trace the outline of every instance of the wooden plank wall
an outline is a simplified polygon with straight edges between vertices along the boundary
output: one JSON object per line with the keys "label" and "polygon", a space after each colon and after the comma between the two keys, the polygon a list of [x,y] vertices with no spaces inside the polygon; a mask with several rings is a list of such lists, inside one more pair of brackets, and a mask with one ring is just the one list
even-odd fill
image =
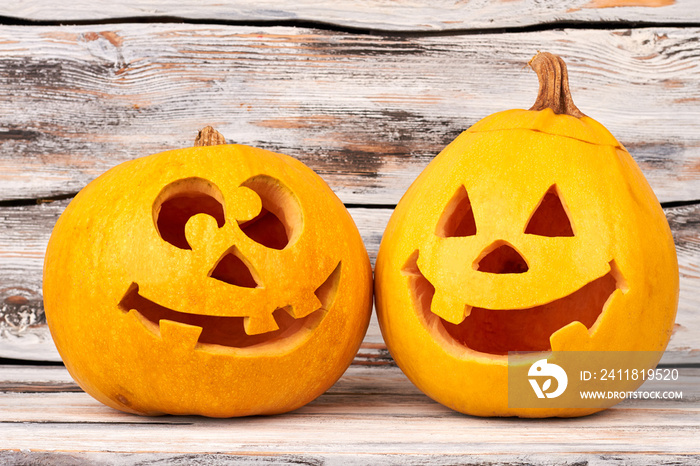
{"label": "wooden plank wall", "polygon": [[[396,3],[384,0],[327,2],[279,1],[178,2],[178,6],[157,2],[68,2],[60,6],[37,0],[0,5],[0,358],[57,360],[43,317],[41,274],[44,249],[54,223],[74,194],[97,175],[120,162],[159,151],[190,145],[199,128],[212,123],[231,141],[295,155],[319,173],[350,208],[373,260],[392,208],[415,177],[447,143],[480,118],[499,110],[529,107],[534,101],[538,79],[525,65],[538,49],[560,54],[568,61],[575,102],[583,111],[608,127],[637,160],[663,205],[675,236],[681,270],[681,292],[676,329],[670,347],[685,361],[700,362],[700,195],[700,6],[694,1],[673,0],[461,1]],[[386,363],[380,335],[373,323],[358,363]]]}

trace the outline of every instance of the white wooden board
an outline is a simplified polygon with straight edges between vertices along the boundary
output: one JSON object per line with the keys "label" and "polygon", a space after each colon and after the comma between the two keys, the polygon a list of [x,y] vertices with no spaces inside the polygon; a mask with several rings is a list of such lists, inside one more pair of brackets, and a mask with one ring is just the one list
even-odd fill
{"label": "white wooden board", "polygon": [[205,21],[257,22],[312,22],[343,27],[390,31],[457,31],[467,29],[488,29],[585,22],[610,23],[623,22],[682,23],[697,22],[700,14],[696,0],[570,0],[562,1],[544,0],[491,0],[455,0],[395,2],[390,0],[343,0],[321,3],[311,0],[284,1],[262,0],[251,2],[243,0],[203,1],[130,0],[118,2],[81,0],[56,4],[47,0],[26,0],[0,5],[0,15],[22,20],[60,22],[113,20],[123,18],[177,18]]}
{"label": "white wooden board", "polygon": [[459,133],[490,113],[513,108],[527,108],[535,101],[537,76],[525,65],[538,49],[560,54],[568,61],[574,99],[583,112],[603,123],[630,150],[662,202],[700,200],[700,56],[697,52],[698,28],[655,28],[628,30],[561,30],[519,33],[410,37],[378,36],[293,28],[174,24],[111,24],[82,26],[0,26],[0,116],[0,200],[47,198],[74,193],[107,169],[126,160],[172,148],[188,147],[200,128],[211,123],[231,141],[257,146],[294,155],[319,173],[347,204],[395,204],[427,163]]}
{"label": "white wooden board", "polygon": [[[4,457],[57,460],[74,458],[109,462],[139,459],[146,464],[165,458],[185,457],[194,462],[194,454],[217,454],[222,456],[198,457],[199,464],[214,464],[243,457],[268,456],[288,462],[304,463],[363,464],[369,463],[400,464],[467,462],[478,464],[507,460],[514,463],[551,464],[574,459],[597,464],[608,459],[631,465],[672,459],[683,464],[697,464],[699,455],[700,411],[698,392],[700,374],[697,369],[684,369],[676,389],[684,392],[683,401],[625,401],[606,411],[583,418],[554,420],[486,419],[462,415],[434,402],[418,391],[397,368],[351,367],[335,386],[315,401],[294,412],[278,416],[215,420],[195,416],[146,418],[122,413],[102,405],[84,393],[72,391],[64,370],[57,368],[19,368],[4,366],[0,370],[0,421],[0,437],[3,447],[17,452]],[[137,452],[143,456],[118,455]],[[15,388],[19,381],[26,388]]]}

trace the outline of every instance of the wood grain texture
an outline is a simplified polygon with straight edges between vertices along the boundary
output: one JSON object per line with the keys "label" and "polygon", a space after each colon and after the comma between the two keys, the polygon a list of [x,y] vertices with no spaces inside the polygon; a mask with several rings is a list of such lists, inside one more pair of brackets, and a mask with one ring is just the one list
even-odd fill
{"label": "wood grain texture", "polygon": [[[351,210],[373,262],[391,207],[434,155],[463,130],[486,115],[503,109],[530,107],[536,95],[537,79],[524,65],[538,49],[558,53],[568,61],[575,104],[609,128],[632,153],[662,201],[700,201],[700,26],[700,8],[695,0],[461,0],[396,2],[391,0],[199,1],[129,0],[121,2],[23,0],[0,5],[0,358],[57,359],[43,316],[40,270],[50,230],[72,195],[105,170],[125,160],[191,144],[198,130],[211,123],[231,141],[295,155],[323,176]],[[157,464],[328,464],[333,465],[564,464],[700,464],[700,368],[700,315],[700,204],[665,209],[674,234],[681,271],[680,309],[666,364],[690,363],[673,389],[685,392],[682,401],[626,401],[598,415],[568,420],[481,419],[460,415],[426,398],[394,366],[374,317],[354,364],[328,392],[304,408],[285,415],[226,420],[166,416],[158,418],[131,416],[105,407],[81,391],[62,366],[0,366],[0,464],[104,465]],[[35,199],[65,199],[36,205]],[[85,22],[83,26],[58,26],[66,22]],[[177,24],[180,17],[199,24]],[[552,30],[570,24],[577,29]]]}
{"label": "wood grain texture", "polygon": [[538,49],[562,55],[568,63],[574,100],[581,110],[606,125],[634,155],[661,201],[700,200],[700,56],[697,52],[698,28],[657,28],[626,30],[564,30],[518,33],[416,37],[349,34],[298,28],[171,24],[112,24],[87,26],[0,26],[0,173],[0,200],[40,198],[74,193],[105,170],[125,160],[173,148],[190,146],[199,128],[212,124],[231,141],[295,155],[324,177],[344,202],[358,204],[394,204],[433,156],[462,131],[487,114],[511,108],[529,108],[537,93],[537,77],[524,66]]}
{"label": "wood grain texture", "polygon": [[[69,199],[27,206],[0,207],[0,357],[40,360],[59,360],[45,322],[41,289],[41,281],[44,251],[54,224],[67,205]],[[700,315],[697,311],[700,306],[700,204],[688,206],[666,208],[665,211],[673,232],[679,260],[680,274],[680,298],[675,330],[668,348],[669,353],[663,360],[667,363],[700,363]],[[354,207],[349,210],[357,225],[373,265],[378,251],[384,229],[392,213],[392,209],[362,208]],[[393,363],[383,342],[376,318],[374,314],[363,346],[355,360],[355,364],[368,365],[387,365]]]}
{"label": "wood grain texture", "polygon": [[293,21],[326,23],[338,26],[387,31],[440,31],[518,27],[565,22],[629,22],[684,23],[698,20],[700,16],[696,3],[691,0],[568,0],[564,1],[512,0],[471,1],[457,0],[396,2],[389,0],[345,0],[330,2],[319,2],[311,0],[284,1],[260,0],[249,2],[243,0],[211,1],[182,1],[132,0],[115,3],[104,0],[52,3],[47,0],[29,0],[20,2],[11,2],[0,6],[0,15],[24,20],[63,21],[90,21],[137,17],[141,18],[174,17],[197,20],[239,21],[270,21],[274,22]]}
{"label": "wood grain texture", "polygon": [[700,460],[696,455],[676,455],[652,453],[638,454],[614,454],[594,452],[587,453],[505,454],[456,454],[436,455],[399,453],[395,454],[330,453],[264,454],[245,454],[207,453],[199,454],[177,453],[127,453],[79,452],[63,453],[32,451],[0,451],[0,463],[23,465],[48,464],[58,466],[129,466],[136,464],[141,466],[171,464],[177,465],[220,466],[233,464],[243,466],[256,466],[270,464],[283,466],[302,465],[352,466],[379,465],[422,466],[429,464],[433,466],[450,466],[459,465],[482,466],[507,465],[547,466],[572,465],[586,465],[647,466],[651,464],[699,466]]}
{"label": "wood grain texture", "polygon": [[[286,415],[232,419],[208,419],[195,416],[140,417],[119,412],[102,405],[84,393],[68,392],[0,393],[0,437],[5,448],[15,450],[0,459],[21,458],[71,460],[73,453],[51,456],[52,452],[81,452],[76,458],[124,461],[140,457],[118,455],[136,452],[155,456],[141,458],[148,461],[181,455],[192,460],[195,453],[230,455],[234,458],[278,455],[282,462],[294,460],[294,464],[340,463],[354,457],[352,464],[382,463],[389,464],[415,464],[440,457],[453,463],[465,460],[467,455],[476,455],[474,464],[488,464],[487,459],[507,458],[530,464],[550,464],[573,458],[595,462],[614,457],[620,464],[640,464],[644,458],[664,457],[691,464],[700,452],[696,437],[700,434],[700,408],[697,388],[700,384],[700,369],[684,368],[676,389],[684,392],[683,401],[625,401],[602,413],[584,418],[542,421],[514,419],[484,419],[461,415],[432,401],[416,389],[397,368],[374,368],[352,367],[329,391],[307,406]],[[19,370],[0,366],[0,379],[24,380],[28,384],[61,382],[66,378],[65,370],[51,368],[49,376],[44,375],[45,368]],[[216,464],[227,456],[203,458],[201,464]]]}
{"label": "wood grain texture", "polygon": [[54,224],[67,205],[68,201],[52,203],[42,203],[29,206],[7,207],[0,207],[0,357],[35,360],[60,360],[48,330],[44,313],[42,291],[43,256]]}

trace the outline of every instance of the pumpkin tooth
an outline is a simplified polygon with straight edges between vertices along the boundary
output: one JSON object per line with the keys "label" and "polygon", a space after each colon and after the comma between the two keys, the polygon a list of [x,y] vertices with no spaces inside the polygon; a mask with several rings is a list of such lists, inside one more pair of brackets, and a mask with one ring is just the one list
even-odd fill
{"label": "pumpkin tooth", "polygon": [[335,268],[326,279],[314,292],[315,297],[318,298],[319,304],[323,309],[328,310],[331,308],[338,290],[341,271],[341,264],[340,260]]}
{"label": "pumpkin tooth", "polygon": [[465,304],[464,311],[464,317],[462,320],[466,319],[471,314],[473,307],[474,306],[466,305]]}
{"label": "pumpkin tooth", "polygon": [[445,320],[456,325],[459,324],[470,314],[472,307],[463,303],[460,299],[447,293],[436,290],[431,305],[431,311]]}
{"label": "pumpkin tooth", "polygon": [[195,347],[203,330],[202,327],[186,324],[165,319],[159,320],[161,338],[165,341],[189,351]]}
{"label": "pumpkin tooth", "polygon": [[584,324],[578,321],[574,321],[570,323],[552,333],[550,337],[550,343],[552,351],[566,351],[566,350],[586,348],[586,342],[589,337],[589,330]]}
{"label": "pumpkin tooth", "polygon": [[288,306],[288,313],[296,319],[302,318],[307,316],[319,309],[324,308],[321,302],[314,294],[308,298],[301,300],[291,306]]}
{"label": "pumpkin tooth", "polygon": [[280,329],[272,314],[263,314],[259,316],[248,316],[244,318],[244,330],[247,335],[255,335],[274,331]]}

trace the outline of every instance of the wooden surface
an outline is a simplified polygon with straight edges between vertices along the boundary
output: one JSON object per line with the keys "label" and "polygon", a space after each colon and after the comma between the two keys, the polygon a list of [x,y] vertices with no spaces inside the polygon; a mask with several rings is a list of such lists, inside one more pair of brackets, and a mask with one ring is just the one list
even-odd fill
{"label": "wooden surface", "polygon": [[[392,2],[387,0],[291,1],[78,1],[61,3],[33,0],[0,4],[0,357],[17,360],[0,368],[0,464],[131,464],[135,463],[414,464],[699,464],[700,300],[700,44],[700,3],[696,0],[473,0]],[[102,172],[128,159],[191,144],[200,127],[211,123],[231,141],[291,154],[317,171],[348,206],[374,262],[384,227],[401,195],[436,153],[467,127],[494,111],[530,107],[536,96],[537,78],[525,65],[538,49],[560,54],[568,61],[573,99],[584,112],[602,123],[630,150],[661,201],[674,234],[680,264],[681,288],[677,323],[664,364],[682,367],[684,401],[627,401],[603,413],[581,419],[538,421],[472,418],[454,413],[419,393],[394,365],[374,319],[352,367],[326,395],[294,413],[268,418],[210,420],[194,417],[141,418],[112,411],[81,392],[61,366],[33,366],[31,361],[58,361],[45,322],[41,289],[42,258],[52,226],[75,193]]]}
{"label": "wooden surface", "polygon": [[194,461],[208,465],[231,461],[246,463],[266,462],[260,456],[276,464],[461,464],[560,464],[567,462],[578,464],[652,464],[700,464],[700,391],[700,368],[684,368],[674,389],[685,393],[682,401],[625,401],[609,410],[583,418],[540,421],[513,419],[483,419],[458,414],[432,401],[416,389],[396,367],[372,368],[354,366],[324,395],[297,411],[280,416],[216,420],[197,417],[142,417],[125,414],[104,406],[79,390],[63,368],[0,366],[0,390],[5,392],[0,398],[0,439],[14,451],[0,452],[0,462],[26,461],[74,464],[142,461],[147,464],[168,461],[184,464]]}

